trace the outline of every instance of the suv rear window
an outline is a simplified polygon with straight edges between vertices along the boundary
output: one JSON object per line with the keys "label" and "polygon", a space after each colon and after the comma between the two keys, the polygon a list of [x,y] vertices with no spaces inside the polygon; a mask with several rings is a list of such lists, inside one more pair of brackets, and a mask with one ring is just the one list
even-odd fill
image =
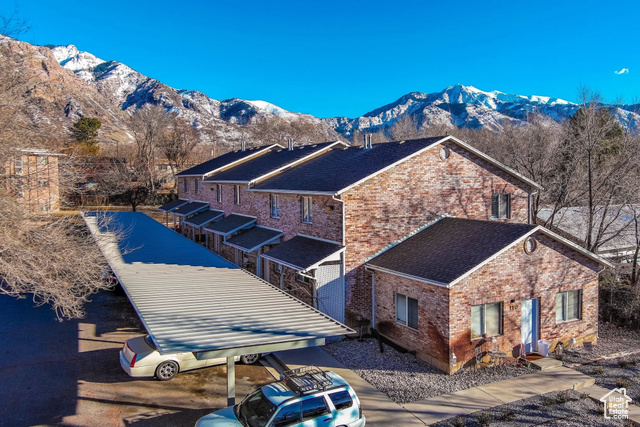
{"label": "suv rear window", "polygon": [[323,396],[312,398],[302,401],[302,421],[314,419],[321,416],[329,413],[326,403]]}
{"label": "suv rear window", "polygon": [[350,407],[353,405],[353,401],[348,391],[344,390],[339,392],[328,394],[337,410],[342,410]]}

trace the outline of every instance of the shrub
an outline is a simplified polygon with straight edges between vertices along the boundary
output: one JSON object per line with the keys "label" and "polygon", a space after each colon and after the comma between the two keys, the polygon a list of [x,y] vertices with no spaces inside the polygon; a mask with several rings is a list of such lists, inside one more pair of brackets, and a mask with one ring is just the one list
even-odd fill
{"label": "shrub", "polygon": [[586,399],[590,398],[590,395],[587,393],[581,393],[580,396],[581,399]]}
{"label": "shrub", "polygon": [[595,375],[603,375],[604,373],[604,368],[601,366],[597,366],[593,368],[592,374]]}
{"label": "shrub", "polygon": [[454,418],[451,423],[452,427],[466,427],[466,423],[465,419],[459,416],[458,416]]}
{"label": "shrub", "polygon": [[507,408],[502,408],[501,411],[500,418],[498,418],[502,421],[506,422],[510,422],[515,420],[515,414],[511,409]]}
{"label": "shrub", "polygon": [[543,406],[551,406],[563,404],[572,400],[571,395],[569,391],[561,391],[551,396],[543,396],[541,402]]}
{"label": "shrub", "polygon": [[617,378],[616,381],[616,387],[619,388],[629,388],[630,384],[630,381],[624,378]]}
{"label": "shrub", "polygon": [[490,425],[493,421],[493,417],[491,413],[487,411],[483,411],[476,414],[476,418],[477,422],[480,426],[486,426]]}

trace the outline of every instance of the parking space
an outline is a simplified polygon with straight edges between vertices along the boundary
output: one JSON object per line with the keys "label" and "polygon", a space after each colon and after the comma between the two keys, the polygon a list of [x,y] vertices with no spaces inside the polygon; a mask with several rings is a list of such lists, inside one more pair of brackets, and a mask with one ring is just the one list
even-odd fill
{"label": "parking space", "polygon": [[[75,426],[158,426],[193,425],[199,417],[226,406],[226,370],[222,366],[181,373],[170,381],[162,382],[151,379],[132,379],[119,366],[118,352],[126,339],[143,334],[142,325],[123,292],[114,291],[97,294],[87,306],[87,318],[79,321],[58,322],[53,312],[46,306],[36,308],[30,299],[18,300],[0,294],[0,317],[3,327],[0,331],[0,375],[2,382],[0,389],[0,426],[64,425]],[[236,392],[239,400],[255,388],[273,380],[264,367],[258,364],[249,366],[240,365],[236,367]]]}

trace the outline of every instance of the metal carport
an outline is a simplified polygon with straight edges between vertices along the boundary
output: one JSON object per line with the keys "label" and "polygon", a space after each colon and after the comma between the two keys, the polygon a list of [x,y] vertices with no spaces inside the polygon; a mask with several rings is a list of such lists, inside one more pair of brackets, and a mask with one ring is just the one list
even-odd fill
{"label": "metal carport", "polygon": [[132,212],[85,213],[85,221],[147,330],[155,342],[160,353],[194,352],[198,358],[227,357],[229,405],[235,401],[235,377],[234,356],[322,345],[327,337],[355,332],[344,325],[209,251],[205,248],[165,227],[142,213]]}

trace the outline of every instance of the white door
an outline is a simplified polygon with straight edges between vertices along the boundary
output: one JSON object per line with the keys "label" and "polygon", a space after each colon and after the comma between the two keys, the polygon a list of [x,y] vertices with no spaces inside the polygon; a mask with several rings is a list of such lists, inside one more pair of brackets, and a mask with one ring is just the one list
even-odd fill
{"label": "white door", "polygon": [[344,282],[344,278],[342,272],[342,265],[341,264],[334,264],[319,266],[316,271],[316,308],[322,312],[330,316],[340,322],[344,322],[345,301]]}
{"label": "white door", "polygon": [[537,347],[537,342],[539,338],[539,303],[538,299],[531,299],[529,300],[523,300],[521,310],[521,341],[525,346],[525,350],[527,353],[536,351]]}

